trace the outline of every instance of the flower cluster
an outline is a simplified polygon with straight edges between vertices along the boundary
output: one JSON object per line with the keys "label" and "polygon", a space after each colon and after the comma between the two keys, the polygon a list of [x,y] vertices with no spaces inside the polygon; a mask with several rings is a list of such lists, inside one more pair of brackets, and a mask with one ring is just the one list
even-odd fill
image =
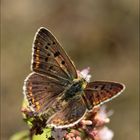
{"label": "flower cluster", "polygon": [[113,132],[104,125],[110,121],[108,117],[110,116],[111,112],[107,112],[105,106],[100,106],[102,107],[97,107],[92,110],[91,112],[87,113],[87,114],[79,123],[74,126],[70,128],[64,129],[54,129],[52,133],[52,137],[56,140],[90,140],[112,140],[113,136]]}

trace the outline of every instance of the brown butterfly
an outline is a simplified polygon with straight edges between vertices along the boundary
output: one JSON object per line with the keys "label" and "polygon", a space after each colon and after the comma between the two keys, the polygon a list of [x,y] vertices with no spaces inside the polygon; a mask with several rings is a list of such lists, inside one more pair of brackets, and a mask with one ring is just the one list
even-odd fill
{"label": "brown butterfly", "polygon": [[115,82],[101,81],[88,82],[82,75],[78,74],[75,67],[73,63],[69,57],[60,45],[56,39],[48,29],[41,27],[37,32],[35,36],[33,44],[32,57],[32,63],[31,67],[33,72],[25,79],[24,88],[24,93],[29,103],[29,107],[34,113],[38,115],[42,114],[45,115],[47,121],[46,125],[50,125],[58,128],[62,128],[72,126],[80,121],[86,113],[86,112],[91,110],[94,106],[100,105],[112,99],[120,94],[125,88],[123,84]]}

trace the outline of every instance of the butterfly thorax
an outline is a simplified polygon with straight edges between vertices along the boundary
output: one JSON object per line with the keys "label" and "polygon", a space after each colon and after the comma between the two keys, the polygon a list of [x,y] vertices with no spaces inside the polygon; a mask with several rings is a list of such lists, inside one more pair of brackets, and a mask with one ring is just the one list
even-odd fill
{"label": "butterfly thorax", "polygon": [[63,99],[67,101],[68,100],[74,97],[75,96],[79,95],[79,93],[83,93],[82,92],[85,88],[87,84],[86,80],[82,78],[78,79],[74,79],[72,84],[70,85],[68,89],[67,88],[63,97]]}

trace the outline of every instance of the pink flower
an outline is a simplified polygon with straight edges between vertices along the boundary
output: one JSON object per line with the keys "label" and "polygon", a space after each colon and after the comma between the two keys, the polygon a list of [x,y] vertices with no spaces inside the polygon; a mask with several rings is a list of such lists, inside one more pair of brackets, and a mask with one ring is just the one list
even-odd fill
{"label": "pink flower", "polygon": [[90,132],[90,134],[93,138],[95,140],[112,140],[112,139],[114,135],[113,130],[112,132],[109,128],[108,130],[108,127],[104,126],[103,128],[99,129],[94,129],[94,130]]}
{"label": "pink flower", "polygon": [[101,130],[100,129],[98,133],[100,140],[112,140],[112,139],[114,135],[113,131],[108,128],[109,127],[104,126]]}
{"label": "pink flower", "polygon": [[107,118],[113,114],[113,111],[111,111],[107,112],[106,110],[106,106],[104,105],[100,107],[100,109],[94,118],[96,121],[96,126],[100,126],[106,123],[109,123],[111,121],[109,120],[111,119]]}
{"label": "pink flower", "polygon": [[77,71],[80,76],[84,78],[87,82],[90,82],[91,75],[89,74],[90,68],[88,67],[80,71]]}
{"label": "pink flower", "polygon": [[73,128],[70,132],[65,134],[64,139],[67,140],[82,140],[80,136],[80,132],[74,129]]}

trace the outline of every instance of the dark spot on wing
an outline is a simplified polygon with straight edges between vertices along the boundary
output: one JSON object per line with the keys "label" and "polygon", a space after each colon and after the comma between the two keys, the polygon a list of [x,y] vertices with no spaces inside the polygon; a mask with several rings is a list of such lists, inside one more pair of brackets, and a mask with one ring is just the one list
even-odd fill
{"label": "dark spot on wing", "polygon": [[46,49],[48,49],[48,46],[45,46]]}
{"label": "dark spot on wing", "polygon": [[46,57],[45,59],[46,63],[48,61],[48,57]]}
{"label": "dark spot on wing", "polygon": [[99,87],[97,86],[93,87],[96,89]]}
{"label": "dark spot on wing", "polygon": [[55,45],[55,42],[53,42],[53,45]]}
{"label": "dark spot on wing", "polygon": [[96,96],[96,98],[99,98],[100,97],[98,93]]}
{"label": "dark spot on wing", "polygon": [[38,49],[38,46],[34,46],[34,49]]}
{"label": "dark spot on wing", "polygon": [[36,63],[34,62],[32,64],[34,68],[36,65]]}
{"label": "dark spot on wing", "polygon": [[101,88],[102,91],[105,87],[105,86],[104,84]]}
{"label": "dark spot on wing", "polygon": [[63,61],[60,63],[64,65],[65,63],[65,61]]}
{"label": "dark spot on wing", "polygon": [[50,66],[49,69],[50,70],[54,67],[52,66]]}
{"label": "dark spot on wing", "polygon": [[60,52],[58,51],[54,53],[54,57],[56,57],[60,55]]}
{"label": "dark spot on wing", "polygon": [[46,55],[51,56],[51,54],[49,53]]}
{"label": "dark spot on wing", "polygon": [[52,44],[48,43],[46,44],[49,46]]}

